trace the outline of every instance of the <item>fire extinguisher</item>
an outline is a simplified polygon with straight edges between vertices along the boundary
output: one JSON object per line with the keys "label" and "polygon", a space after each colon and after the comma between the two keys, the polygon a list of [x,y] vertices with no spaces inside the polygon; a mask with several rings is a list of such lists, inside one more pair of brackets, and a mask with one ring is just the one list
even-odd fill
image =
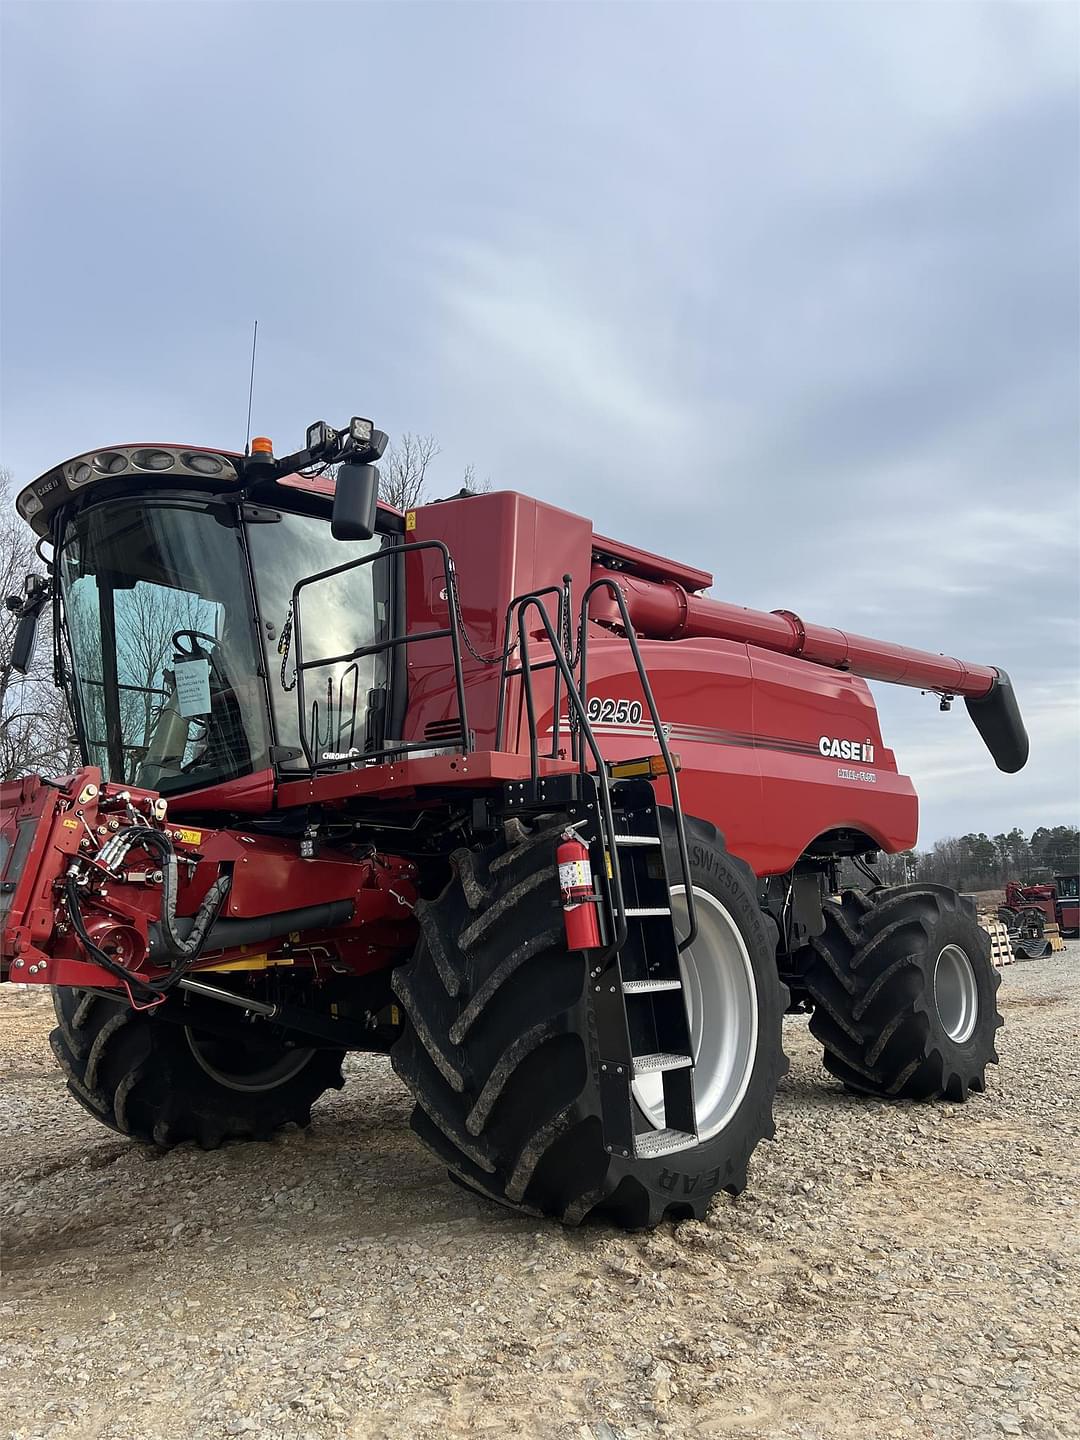
{"label": "fire extinguisher", "polygon": [[570,950],[585,950],[599,948],[601,944],[596,897],[593,886],[593,875],[588,846],[572,828],[564,831],[556,851],[567,945]]}

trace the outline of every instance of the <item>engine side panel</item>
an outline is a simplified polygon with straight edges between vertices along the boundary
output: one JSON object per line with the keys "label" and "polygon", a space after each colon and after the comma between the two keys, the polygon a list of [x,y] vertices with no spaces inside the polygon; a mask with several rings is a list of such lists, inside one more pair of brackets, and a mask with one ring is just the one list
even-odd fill
{"label": "engine side panel", "polygon": [[[910,779],[897,773],[895,758],[882,744],[876,709],[866,683],[856,677],[726,641],[642,642],[641,649],[671,748],[681,759],[680,792],[685,811],[716,823],[731,850],[746,860],[758,875],[785,873],[818,837],[835,830],[860,831],[877,847],[893,853],[915,844],[919,805]],[[605,755],[614,759],[640,756],[656,748],[643,698],[625,641],[606,637],[591,642],[588,698],[596,717],[592,722]],[[550,700],[544,726],[550,736]]]}
{"label": "engine side panel", "polygon": [[[762,767],[762,810],[757,825],[784,852],[759,873],[782,873],[818,836],[836,829],[862,831],[884,851],[895,853],[913,847],[918,835],[918,799],[910,779],[898,772],[894,753],[883,745],[876,706],[865,679],[752,647],[748,651],[754,683],[755,724]],[[776,736],[797,741],[794,749],[775,743]]]}

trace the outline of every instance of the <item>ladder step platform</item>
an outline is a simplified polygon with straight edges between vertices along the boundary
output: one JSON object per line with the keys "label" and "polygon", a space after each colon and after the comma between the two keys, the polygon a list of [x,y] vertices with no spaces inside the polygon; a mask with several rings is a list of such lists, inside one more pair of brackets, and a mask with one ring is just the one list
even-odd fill
{"label": "ladder step platform", "polygon": [[696,1135],[675,1129],[667,1128],[636,1134],[634,1138],[634,1153],[636,1158],[654,1158],[661,1155],[670,1154],[693,1147],[699,1142]]}
{"label": "ladder step platform", "polygon": [[623,912],[624,916],[629,919],[635,919],[666,916],[671,916],[671,911],[669,907],[626,907]]}
{"label": "ladder step platform", "polygon": [[681,981],[677,979],[646,979],[642,980],[622,981],[622,990],[624,994],[646,994],[680,990],[682,986]]}
{"label": "ladder step platform", "polygon": [[631,1062],[634,1075],[638,1075],[679,1070],[692,1067],[693,1057],[687,1054],[665,1053],[657,1053],[633,1056]]}
{"label": "ladder step platform", "polygon": [[621,846],[643,846],[660,847],[661,841],[657,836],[643,835],[615,834],[613,838],[616,845]]}

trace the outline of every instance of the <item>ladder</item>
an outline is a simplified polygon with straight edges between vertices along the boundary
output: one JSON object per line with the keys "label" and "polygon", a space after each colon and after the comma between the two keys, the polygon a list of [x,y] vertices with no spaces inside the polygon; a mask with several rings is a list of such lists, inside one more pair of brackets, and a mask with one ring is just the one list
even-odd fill
{"label": "ladder", "polygon": [[[529,732],[531,778],[506,786],[507,807],[513,812],[562,810],[590,849],[603,943],[600,949],[588,951],[588,993],[598,1045],[598,1074],[605,1148],[613,1155],[650,1159],[689,1148],[698,1142],[695,1114],[693,1045],[680,953],[693,943],[697,930],[684,823],[677,783],[677,761],[671,754],[623,596],[615,581],[603,578],[588,586],[580,604],[577,654],[570,653],[569,583],[515,598],[507,612],[499,712],[500,740],[508,679],[520,674]],[[641,760],[610,762],[602,755],[587,712],[588,609],[593,593],[606,587],[619,608],[659,753]],[[578,773],[541,776],[533,677],[537,670],[552,670],[553,706],[551,757],[559,755],[560,694],[566,692],[571,751]],[[661,777],[669,782],[681,904],[677,905],[669,876],[663,823],[653,784]],[[535,663],[530,660],[526,616],[534,611],[548,640],[552,658]],[[510,665],[516,615],[518,665]],[[557,617],[554,624],[545,602],[557,595]]]}
{"label": "ladder", "polygon": [[[614,830],[608,838],[620,858],[626,939],[605,962],[602,952],[590,965],[588,985],[599,1048],[601,1108],[605,1146],[610,1153],[647,1159],[674,1153],[697,1144],[691,1023],[684,988],[672,894],[668,876],[659,807],[650,781],[614,781],[612,787]],[[647,1109],[634,1103],[634,1086],[652,1091]]]}

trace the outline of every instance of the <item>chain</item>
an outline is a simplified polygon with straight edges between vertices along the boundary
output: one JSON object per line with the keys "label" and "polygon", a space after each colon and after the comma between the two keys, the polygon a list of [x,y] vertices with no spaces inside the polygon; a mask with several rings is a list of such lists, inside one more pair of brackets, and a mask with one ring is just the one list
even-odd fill
{"label": "chain", "polygon": [[277,650],[282,657],[280,675],[281,688],[286,692],[290,692],[297,686],[297,676],[295,670],[291,685],[287,681],[287,667],[290,650],[293,624],[293,604],[290,600],[287,613],[278,642]]}
{"label": "chain", "polygon": [[[449,586],[448,598],[458,633],[471,657],[480,664],[491,665],[501,665],[504,657],[502,652],[496,655],[488,656],[480,654],[474,646],[465,627],[457,591],[455,572],[451,566],[448,576]],[[506,658],[513,654],[517,644],[516,639],[506,652]]]}

